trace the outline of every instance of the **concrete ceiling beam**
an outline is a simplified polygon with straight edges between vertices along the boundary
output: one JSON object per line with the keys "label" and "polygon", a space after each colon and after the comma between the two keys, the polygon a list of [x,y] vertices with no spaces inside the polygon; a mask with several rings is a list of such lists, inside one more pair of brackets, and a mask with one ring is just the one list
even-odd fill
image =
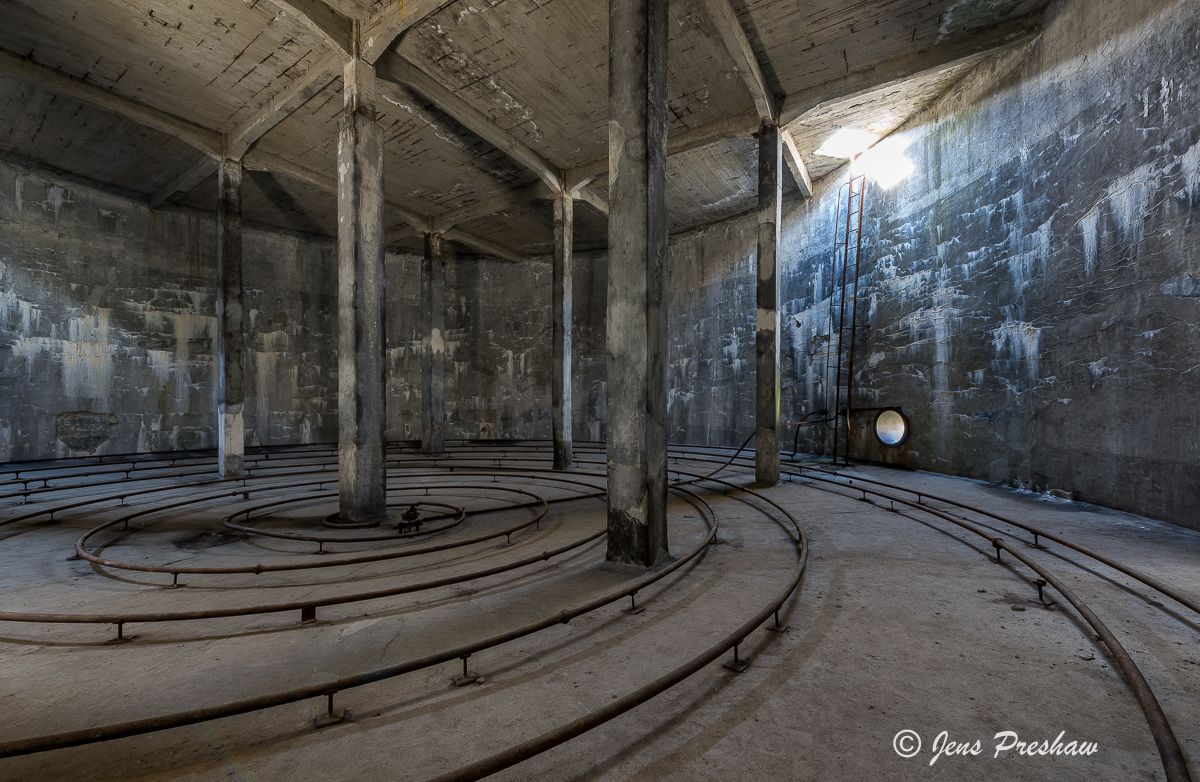
{"label": "concrete ceiling beam", "polygon": [[742,27],[735,11],[727,0],[702,0],[704,7],[716,33],[720,35],[727,51],[733,60],[743,80],[753,99],[760,118],[773,123],[777,120],[777,107],[775,98],[768,87],[765,77],[746,33]]}
{"label": "concrete ceiling beam", "polygon": [[243,160],[246,170],[280,173],[302,182],[332,193],[337,193],[337,182],[335,177],[326,175],[277,155],[256,149],[250,151]]}
{"label": "concrete ceiling beam", "polygon": [[[252,149],[245,159],[245,166],[248,170],[263,171],[283,174],[298,181],[308,184],[331,193],[337,194],[337,177],[326,175],[277,155]],[[385,199],[387,207],[392,213],[398,215],[403,221],[422,233],[428,231],[430,226],[430,219],[404,205]]]}
{"label": "concrete ceiling beam", "polygon": [[392,0],[359,26],[358,56],[369,63],[376,64],[382,55],[392,48],[402,34],[429,16],[450,4],[454,0]]}
{"label": "concrete ceiling beam", "polygon": [[197,186],[209,176],[216,171],[218,163],[217,159],[208,155],[204,155],[193,163],[190,167],[150,197],[150,209],[157,209],[172,202],[179,196],[188,192]]}
{"label": "concrete ceiling beam", "polygon": [[337,53],[330,53],[312,63],[304,74],[275,96],[229,134],[228,156],[240,160],[255,142],[340,76],[342,59]]}
{"label": "concrete ceiling beam", "polygon": [[586,204],[599,214],[606,218],[609,216],[609,205],[607,201],[596,193],[590,186],[583,186],[571,192],[573,198]]}
{"label": "concrete ceiling beam", "polygon": [[512,191],[505,192],[464,207],[442,216],[433,219],[433,232],[443,233],[458,225],[489,216],[510,207],[523,205],[533,201],[552,198],[555,193],[541,181],[537,181]]}
{"label": "concrete ceiling beam", "polygon": [[[472,247],[482,252],[508,261],[521,262],[525,257],[506,248],[456,228],[439,231],[433,231],[433,221],[428,217],[392,200],[386,200],[387,209],[420,235],[431,232],[441,233],[443,237]],[[333,193],[337,193],[337,182],[335,178],[317,172],[273,154],[252,150],[247,156],[245,164],[248,170],[268,171],[282,174]],[[396,231],[394,225],[388,231]]]}
{"label": "concrete ceiling beam", "polygon": [[806,165],[801,155],[792,131],[786,128],[780,128],[783,145],[783,156],[791,172],[801,194],[805,198],[811,198],[813,193],[813,184]]}
{"label": "concrete ceiling beam", "polygon": [[1043,14],[1039,12],[1004,23],[955,36],[918,51],[888,60],[787,96],[779,112],[779,125],[788,126],[827,103],[896,84],[927,72],[964,65],[1029,42],[1037,38],[1043,30]]}
{"label": "concrete ceiling beam", "polygon": [[[759,121],[756,112],[746,112],[716,120],[705,125],[670,132],[668,138],[668,155],[675,155],[708,145],[724,139],[749,139],[758,131]],[[608,174],[608,157],[603,157],[580,165],[567,171],[565,175],[566,188],[575,191]]]}
{"label": "concrete ceiling beam", "polygon": [[140,103],[108,90],[8,51],[0,49],[0,69],[13,75],[57,93],[118,114],[133,121],[176,137],[216,159],[225,155],[226,138],[221,133],[164,111]]}
{"label": "concrete ceiling beam", "polygon": [[323,40],[325,44],[337,53],[343,60],[351,57],[355,50],[355,20],[339,12],[320,0],[271,0],[272,4],[297,18]]}
{"label": "concrete ceiling beam", "polygon": [[[449,116],[523,166],[537,174],[542,181],[554,191],[561,190],[560,170],[542,155],[514,136],[469,102],[442,84],[415,64],[392,49],[380,56],[376,66],[381,91],[385,90],[388,83],[412,89],[420,93]],[[404,95],[397,95],[395,99],[404,103]]]}
{"label": "concrete ceiling beam", "polygon": [[[722,37],[725,45],[754,101],[761,122],[776,128],[778,121],[778,104],[768,87],[762,69],[747,35],[728,0],[703,0],[711,22]],[[781,132],[783,155],[803,198],[811,198],[813,190],[811,177],[792,133],[784,127]]]}
{"label": "concrete ceiling beam", "polygon": [[[338,77],[342,60],[337,53],[329,53],[312,64],[303,75],[269,101],[228,135],[227,147],[225,156],[233,160],[241,160],[247,152],[259,139]],[[202,159],[151,197],[151,208],[158,208],[185,194],[206,178],[213,168]]]}
{"label": "concrete ceiling beam", "polygon": [[517,263],[521,263],[525,260],[523,256],[506,248],[457,228],[452,228],[441,234],[445,239],[455,241],[473,248],[489,255]]}

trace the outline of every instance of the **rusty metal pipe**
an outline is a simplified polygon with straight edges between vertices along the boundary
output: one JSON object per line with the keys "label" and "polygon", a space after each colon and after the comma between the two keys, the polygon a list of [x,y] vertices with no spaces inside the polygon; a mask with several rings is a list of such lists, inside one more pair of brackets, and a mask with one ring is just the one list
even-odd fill
{"label": "rusty metal pipe", "polygon": [[705,507],[713,519],[708,536],[687,554],[661,570],[646,575],[623,588],[571,609],[564,609],[554,616],[475,642],[406,662],[309,686],[209,707],[139,720],[56,734],[0,743],[0,758],[10,757],[104,741],[168,729],[250,712],[327,695],[331,690],[339,691],[361,686],[458,659],[567,622],[571,619],[622,599],[662,579],[699,555],[715,537],[717,529],[716,516],[703,498],[685,490],[675,490],[691,496]]}

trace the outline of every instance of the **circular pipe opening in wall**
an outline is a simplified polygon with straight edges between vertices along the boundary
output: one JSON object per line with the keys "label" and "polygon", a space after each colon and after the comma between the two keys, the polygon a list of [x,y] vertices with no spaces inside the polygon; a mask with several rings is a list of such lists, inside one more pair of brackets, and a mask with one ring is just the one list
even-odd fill
{"label": "circular pipe opening in wall", "polygon": [[887,409],[880,412],[875,419],[875,434],[880,443],[887,447],[896,447],[904,443],[909,433],[909,424],[907,418],[897,409]]}

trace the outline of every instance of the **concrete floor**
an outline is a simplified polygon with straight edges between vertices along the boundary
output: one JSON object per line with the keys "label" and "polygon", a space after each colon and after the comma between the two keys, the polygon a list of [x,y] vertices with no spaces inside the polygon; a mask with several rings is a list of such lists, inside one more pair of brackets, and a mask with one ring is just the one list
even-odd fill
{"label": "concrete floor", "polygon": [[[786,606],[787,633],[756,631],[740,650],[753,662],[743,675],[712,665],[658,698],[583,736],[499,775],[496,779],[633,780],[894,779],[1163,779],[1150,731],[1127,685],[1089,629],[1063,603],[1042,607],[1026,567],[995,561],[990,544],[929,516],[895,512],[860,500],[858,493],[796,480],[765,492],[796,515],[809,537],[811,553],[803,589]],[[628,615],[620,603],[471,658],[484,683],[452,687],[459,666],[450,663],[337,695],[354,720],[321,730],[310,723],[326,706],[317,699],[222,720],[99,744],[0,760],[0,780],[427,779],[539,735],[633,690],[711,646],[763,607],[785,583],[795,564],[795,551],[781,526],[739,493],[705,495],[720,516],[719,545],[637,597],[644,612]],[[602,540],[547,564],[458,586],[319,611],[317,625],[298,626],[292,614],[128,627],[137,639],[113,646],[111,626],[0,624],[0,736],[3,741],[168,713],[310,684],[424,654],[555,613],[626,582],[632,574],[604,566]],[[603,503],[584,499],[553,505],[541,529],[453,552],[376,564],[280,574],[185,577],[183,590],[160,589],[169,577],[106,570],[66,559],[81,531],[129,510],[79,511],[55,524],[0,526],[0,580],[5,610],[90,612],[245,605],[341,591],[361,591],[489,566],[565,544],[603,526]],[[1149,680],[1197,774],[1200,738],[1200,619],[1127,578],[1054,545],[1029,552],[1067,582],[1116,632]],[[1143,518],[942,476],[862,466],[858,473],[951,497],[1043,527],[1115,557],[1192,595],[1200,595],[1200,534]],[[244,564],[276,557],[310,559],[314,544],[249,540],[219,532],[226,506],[211,505],[155,523],[107,548],[104,555],[134,561]],[[1099,749],[1088,757],[993,756],[996,733],[1009,729],[1025,740],[1088,741]],[[671,551],[684,552],[707,532],[697,508],[678,497],[671,504]],[[332,506],[319,503],[285,510],[263,524],[280,528],[312,528]],[[474,519],[443,537],[466,536],[529,517],[529,510],[509,510]],[[931,745],[942,730],[955,742],[981,742],[980,755],[940,757],[931,767]],[[924,744],[916,758],[899,758],[892,741],[901,730],[915,730]],[[492,503],[483,491],[440,490],[472,508]],[[502,484],[529,487],[529,481],[504,478]]]}

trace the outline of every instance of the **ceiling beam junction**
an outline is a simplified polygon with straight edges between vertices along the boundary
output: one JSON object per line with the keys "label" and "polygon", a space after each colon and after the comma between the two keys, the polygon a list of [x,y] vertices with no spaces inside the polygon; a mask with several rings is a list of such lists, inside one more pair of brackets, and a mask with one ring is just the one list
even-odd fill
{"label": "ceiling beam junction", "polygon": [[340,77],[343,61],[341,57],[331,52],[312,63],[305,73],[269,100],[229,134],[227,156],[239,161],[258,140],[330,84]]}
{"label": "ceiling beam junction", "polygon": [[[541,154],[516,137],[452,90],[443,85],[413,62],[393,50],[389,50],[382,55],[376,65],[381,90],[388,83],[410,88],[420,93],[453,119],[537,175],[553,191],[563,190],[559,169]],[[392,96],[403,103],[404,95]]]}
{"label": "ceiling beam junction", "polygon": [[204,155],[198,159],[187,169],[150,197],[150,209],[155,210],[172,202],[178,195],[188,192],[217,171],[218,159],[209,155]]}
{"label": "ceiling beam junction", "polygon": [[360,26],[358,33],[358,56],[371,64],[375,64],[385,52],[390,51],[406,31],[451,3],[455,0],[393,0],[380,6]]}
{"label": "ceiling beam junction", "polygon": [[[447,0],[396,0],[364,22],[347,17],[319,0],[271,0],[275,5],[296,16],[323,39],[332,51],[312,64],[306,73],[271,99],[228,135],[123,96],[0,48],[0,69],[53,91],[115,113],[185,141],[206,154],[149,199],[156,209],[205,180],[219,158],[245,159],[248,169],[275,171],[336,193],[336,181],[278,156],[253,151],[253,144],[336,78],[345,59],[356,54],[378,65],[381,86],[400,85],[418,91],[452,118],[540,177],[539,185],[490,198],[434,220],[390,200],[387,204],[419,232],[430,231],[435,224],[485,252],[504,249],[453,227],[458,224],[565,191],[607,216],[607,204],[588,186],[609,171],[606,157],[564,171],[394,49],[397,39],[408,29],[447,4]],[[754,100],[755,110],[670,134],[667,154],[678,154],[728,138],[750,138],[764,119],[783,125],[787,161],[803,195],[811,197],[812,183],[789,127],[831,102],[867,93],[928,72],[963,65],[1032,41],[1043,31],[1041,12],[953,37],[909,55],[893,58],[786,97],[779,105],[771,95],[748,38],[728,0],[703,0]],[[521,257],[505,250],[510,260]]]}
{"label": "ceiling beam junction", "polygon": [[792,131],[787,128],[780,128],[781,136],[784,146],[784,158],[787,163],[800,192],[803,198],[811,198],[813,194],[813,184],[809,172],[800,152]]}
{"label": "ceiling beam junction", "polygon": [[[332,193],[337,194],[337,178],[311,170],[302,165],[273,154],[257,150],[251,150],[244,161],[248,170],[265,171],[282,174]],[[478,250],[510,261],[521,262],[524,256],[456,228],[440,231],[444,237],[473,247]],[[387,209],[420,234],[434,232],[432,219],[390,199],[385,199]]]}
{"label": "ceiling beam junction", "polygon": [[702,0],[713,28],[721,38],[755,104],[756,109],[761,120],[773,123],[777,120],[777,111],[776,100],[769,89],[761,67],[756,57],[751,44],[729,0]]}
{"label": "ceiling beam junction", "polygon": [[[778,127],[778,104],[768,87],[762,68],[756,57],[752,46],[729,0],[703,0],[713,27],[721,34],[725,47],[733,60],[754,102],[761,123]],[[812,182],[791,130],[781,126],[780,131],[784,146],[784,157],[802,196],[808,199],[812,194]]]}
{"label": "ceiling beam junction", "polygon": [[349,59],[355,52],[355,20],[343,14],[320,0],[270,0],[273,5],[294,16],[322,39],[325,44],[343,60]]}

